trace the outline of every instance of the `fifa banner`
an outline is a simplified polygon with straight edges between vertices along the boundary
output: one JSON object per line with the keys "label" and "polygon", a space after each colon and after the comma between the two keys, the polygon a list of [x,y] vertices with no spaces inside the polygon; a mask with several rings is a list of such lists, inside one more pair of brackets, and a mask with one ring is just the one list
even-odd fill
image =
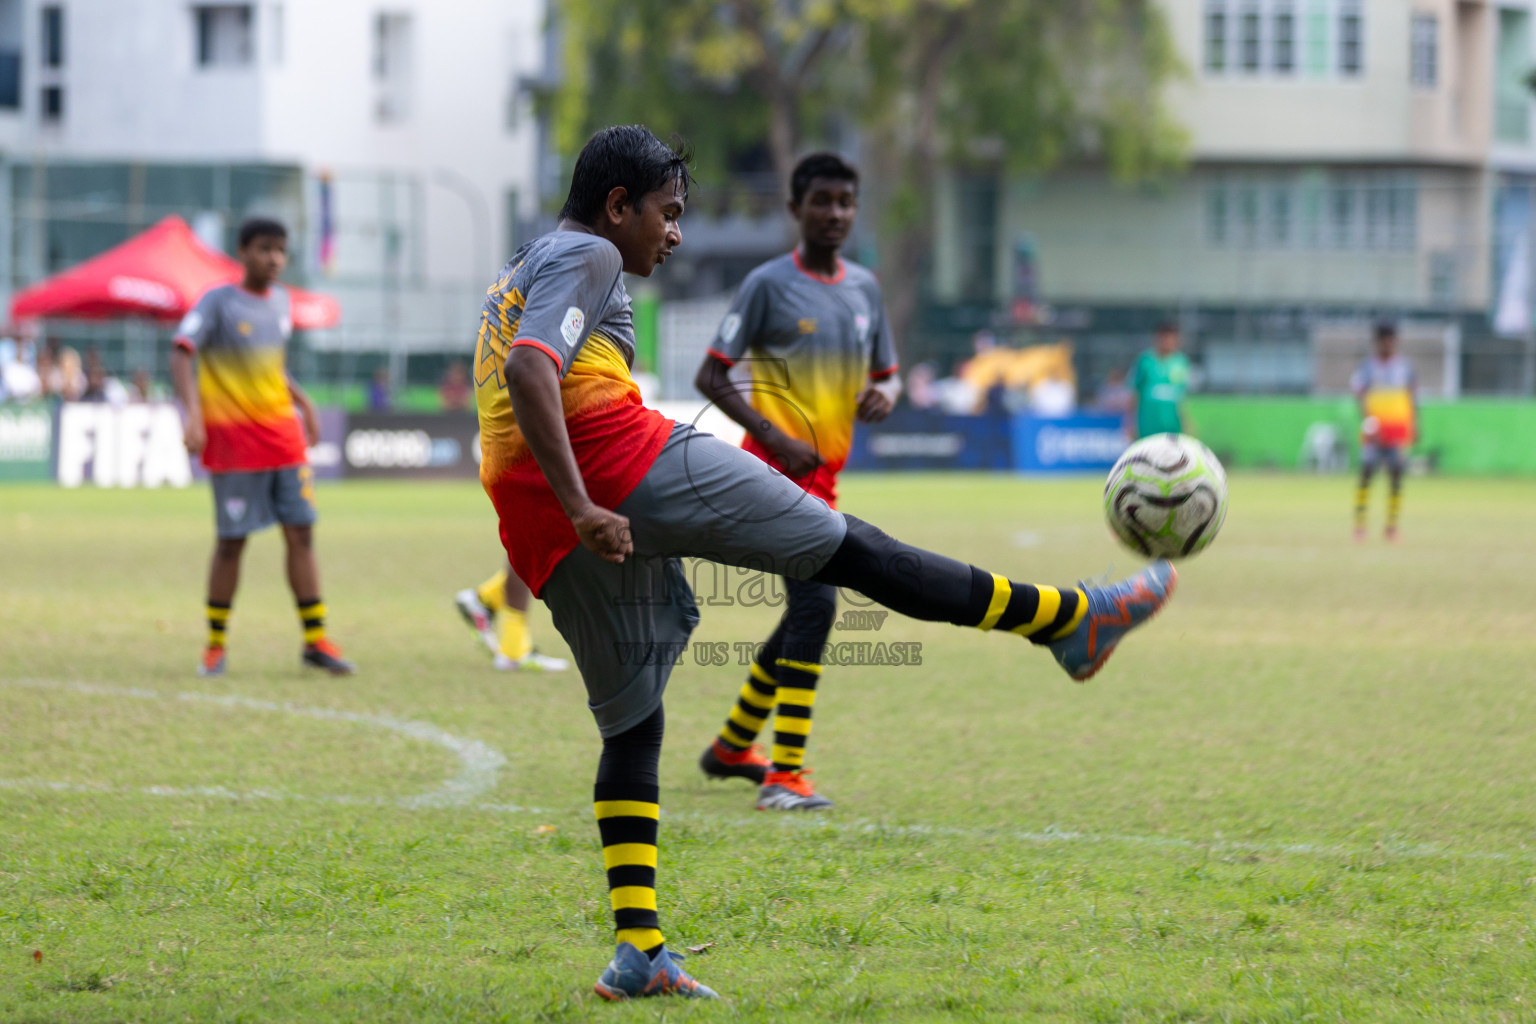
{"label": "fifa banner", "polygon": [[354,413],[349,416],[342,453],[346,478],[478,478],[480,453],[478,419],[470,414],[430,414]]}
{"label": "fifa banner", "polygon": [[[59,407],[53,474],[59,484],[70,489],[88,484],[100,487],[184,487],[207,476],[205,470],[185,451],[182,415],[174,403],[111,405],[99,403],[65,403]],[[341,410],[320,410],[321,442],[309,450],[310,463],[319,479],[338,479],[341,474],[341,448],[347,417]]]}
{"label": "fifa banner", "polygon": [[849,470],[1005,470],[1011,467],[1011,441],[1007,417],[1003,415],[960,416],[922,410],[898,409],[879,424],[857,426],[847,464]]}
{"label": "fifa banner", "polygon": [[1123,420],[1120,416],[1077,415],[1051,419],[1015,415],[1011,421],[1013,469],[1027,473],[1107,472],[1128,446]]}
{"label": "fifa banner", "polygon": [[0,481],[48,480],[53,478],[54,410],[48,403],[20,405],[0,405]]}

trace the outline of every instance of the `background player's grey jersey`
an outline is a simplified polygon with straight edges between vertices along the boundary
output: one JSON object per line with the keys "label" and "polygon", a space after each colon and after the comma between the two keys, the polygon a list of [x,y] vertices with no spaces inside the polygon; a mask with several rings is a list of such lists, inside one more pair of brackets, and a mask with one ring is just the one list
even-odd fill
{"label": "background player's grey jersey", "polygon": [[219,349],[252,350],[283,348],[292,333],[290,297],[286,289],[274,283],[263,296],[237,285],[231,284],[209,290],[186,315],[177,330],[176,337],[201,353]]}

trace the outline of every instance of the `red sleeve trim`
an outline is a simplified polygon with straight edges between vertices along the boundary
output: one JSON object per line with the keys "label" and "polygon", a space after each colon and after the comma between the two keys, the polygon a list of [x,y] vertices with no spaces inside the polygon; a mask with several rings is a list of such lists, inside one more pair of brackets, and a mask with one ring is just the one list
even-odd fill
{"label": "red sleeve trim", "polygon": [[882,381],[887,379],[896,373],[899,369],[899,364],[895,364],[883,370],[871,372],[868,378],[873,381]]}
{"label": "red sleeve trim", "polygon": [[555,362],[557,369],[563,369],[563,362],[559,355],[554,349],[542,342],[532,339],[520,338],[514,340],[511,347],[527,346],[535,348],[547,355]]}
{"label": "red sleeve trim", "polygon": [[175,337],[172,343],[174,347],[182,349],[190,353],[195,354],[197,350],[195,344],[189,339],[185,337]]}
{"label": "red sleeve trim", "polygon": [[709,348],[706,354],[722,362],[727,368],[731,368],[736,365],[736,361],[716,350]]}

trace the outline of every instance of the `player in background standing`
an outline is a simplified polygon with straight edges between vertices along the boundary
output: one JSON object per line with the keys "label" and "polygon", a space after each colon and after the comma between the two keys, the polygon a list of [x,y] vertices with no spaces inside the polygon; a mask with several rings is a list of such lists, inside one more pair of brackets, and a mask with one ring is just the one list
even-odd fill
{"label": "player in background standing", "polygon": [[[879,285],[872,272],[839,256],[858,212],[858,171],[833,153],[815,153],[801,160],[792,173],[788,206],[802,237],[797,249],[757,267],[743,283],[695,379],[700,391],[747,431],[742,448],[783,472],[800,487],[835,508],[837,476],[848,456],[855,421],[878,422],[888,415],[899,392],[897,358]],[[824,648],[835,622],[837,588],[814,581],[785,578],[787,601],[781,621],[750,667],[749,674],[718,738],[701,754],[700,767],[710,778],[742,777],[760,784],[757,809],[812,810],[832,807],[832,801],[814,791],[803,764]],[[754,743],[770,712],[776,716],[771,763]],[[734,383],[727,372],[743,360],[751,380]]]}
{"label": "player in background standing", "polygon": [[1166,319],[1157,327],[1152,348],[1143,352],[1133,365],[1126,383],[1131,393],[1127,420],[1129,429],[1133,426],[1135,439],[1159,433],[1185,433],[1186,424],[1182,406],[1189,386],[1190,368],[1187,357],[1181,352],[1181,335],[1177,324]]}
{"label": "player in background standing", "polygon": [[500,671],[557,672],[570,668],[567,661],[542,654],[533,646],[527,620],[532,595],[526,584],[507,566],[475,588],[467,588],[456,593],[455,604],[465,621],[493,653],[494,667]]}
{"label": "player in background standing", "polygon": [[1374,334],[1374,355],[1363,362],[1351,378],[1351,388],[1359,403],[1361,415],[1362,468],[1355,500],[1354,531],[1357,542],[1365,539],[1370,484],[1378,467],[1386,467],[1390,485],[1385,533],[1388,542],[1397,541],[1402,482],[1408,450],[1416,440],[1418,419],[1416,375],[1412,363],[1398,352],[1398,333],[1395,324],[1384,322],[1377,325]]}
{"label": "player in background standing", "polygon": [[689,556],[854,590],[906,616],[1019,635],[1046,649],[1074,680],[1095,675],[1122,639],[1164,605],[1177,580],[1171,563],[1160,561],[1118,585],[1057,588],[1021,583],[902,543],[857,518],[837,512],[752,455],[645,407],[630,372],[635,348],[632,310],[622,272],[649,277],[681,242],[680,224],[690,181],[686,160],[641,126],[622,126],[594,134],[578,156],[557,229],[519,248],[483,302],[474,373],[482,446],[481,480],[498,514],[500,537],[516,572],[544,602],[574,653],[603,742],[593,799],[615,922],[616,951],[594,989],[607,1000],[660,995],[715,996],[684,971],[660,931],[655,887],[659,828],[659,766],[664,727],[663,695],[671,669],[700,618],[679,559]]}
{"label": "player in background standing", "polygon": [[175,392],[186,413],[185,444],[210,472],[215,504],[217,540],[210,568],[207,597],[208,643],[197,673],[203,676],[224,675],[226,633],[247,536],[277,523],[283,528],[288,582],[296,599],[303,636],[301,663],[341,676],[355,670],[326,635],[318,569],[313,547],[313,527],[316,520],[312,470],[307,461],[307,445],[319,441],[319,420],[313,403],[285,371],[285,347],[292,330],[290,298],[278,281],[287,263],[287,229],[279,222],[259,218],[246,221],[240,229],[237,254],[244,267],[243,282],[210,289],[182,321],[174,339],[171,368]]}

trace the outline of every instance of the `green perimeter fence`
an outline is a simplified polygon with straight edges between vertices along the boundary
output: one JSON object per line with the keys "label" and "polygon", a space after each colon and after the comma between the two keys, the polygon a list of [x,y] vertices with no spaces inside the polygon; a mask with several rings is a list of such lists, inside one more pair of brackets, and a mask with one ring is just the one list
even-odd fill
{"label": "green perimeter fence", "polygon": [[[1358,407],[1351,397],[1313,398],[1199,396],[1187,400],[1191,430],[1233,467],[1291,469],[1312,465],[1329,452],[1331,436],[1334,454],[1351,461],[1357,450]],[[1473,399],[1450,402],[1428,402],[1421,405],[1420,436],[1414,450],[1430,471],[1458,475],[1536,475],[1536,402],[1524,400]]]}

